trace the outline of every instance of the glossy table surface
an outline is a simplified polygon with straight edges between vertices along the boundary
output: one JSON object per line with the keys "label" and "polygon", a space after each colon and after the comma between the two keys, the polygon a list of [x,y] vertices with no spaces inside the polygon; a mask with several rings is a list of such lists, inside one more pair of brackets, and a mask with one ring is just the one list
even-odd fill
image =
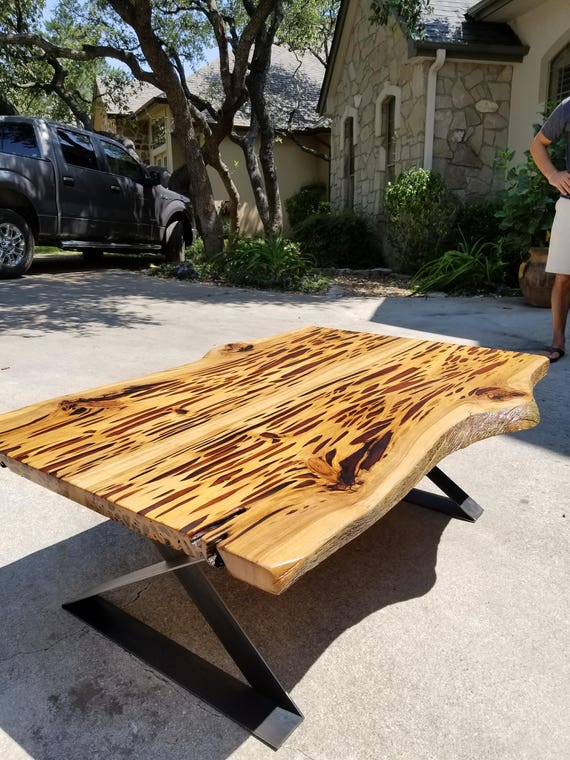
{"label": "glossy table surface", "polygon": [[534,426],[540,417],[531,390],[549,367],[546,357],[463,345],[312,327],[248,343],[229,344],[213,350],[199,361],[143,377],[39,403],[0,416],[0,462],[21,475],[120,522],[145,536],[212,563],[223,563],[231,574],[268,592],[280,593],[310,568],[371,525],[406,496],[416,483],[448,454],[483,438]]}

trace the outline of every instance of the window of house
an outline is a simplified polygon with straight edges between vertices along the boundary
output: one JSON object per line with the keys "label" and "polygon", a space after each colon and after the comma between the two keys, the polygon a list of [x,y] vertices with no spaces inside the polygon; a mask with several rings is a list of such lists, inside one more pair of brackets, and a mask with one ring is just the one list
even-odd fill
{"label": "window of house", "polygon": [[351,116],[344,121],[344,143],[343,147],[344,165],[343,179],[344,181],[344,205],[345,209],[353,210],[354,204],[354,167],[355,163],[354,156],[354,119]]}
{"label": "window of house", "polygon": [[548,94],[548,100],[558,102],[570,96],[570,43],[552,60],[550,67],[549,87]]}
{"label": "window of house", "polygon": [[386,179],[386,183],[395,181],[395,160],[396,154],[395,145],[395,110],[396,100],[394,96],[388,96],[383,101],[381,107],[382,111],[381,116],[381,126],[382,124],[381,136],[382,144],[385,151],[386,160],[385,165]]}
{"label": "window of house", "polygon": [[156,148],[166,143],[166,124],[165,120],[162,116],[161,118],[153,119],[151,123],[151,148]]}
{"label": "window of house", "polygon": [[152,159],[151,163],[154,165],[159,166],[164,168],[168,168],[168,157],[165,151],[158,152],[154,151],[152,153]]}

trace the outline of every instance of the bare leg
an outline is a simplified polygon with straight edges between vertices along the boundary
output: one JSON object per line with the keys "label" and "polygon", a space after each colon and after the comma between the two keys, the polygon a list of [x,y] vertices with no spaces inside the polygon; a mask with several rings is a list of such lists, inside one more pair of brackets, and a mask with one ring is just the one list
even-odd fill
{"label": "bare leg", "polygon": [[[552,322],[553,330],[552,347],[565,349],[565,335],[568,313],[570,309],[570,275],[562,274],[556,274],[551,297]],[[557,353],[553,351],[549,353],[551,361],[560,358],[560,352]]]}

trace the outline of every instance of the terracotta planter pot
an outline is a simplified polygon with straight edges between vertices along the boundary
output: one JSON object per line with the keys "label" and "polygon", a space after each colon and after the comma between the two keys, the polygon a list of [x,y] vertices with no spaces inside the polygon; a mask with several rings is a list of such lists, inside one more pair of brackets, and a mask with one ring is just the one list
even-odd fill
{"label": "terracotta planter pot", "polygon": [[548,252],[548,248],[531,247],[529,250],[529,257],[521,266],[519,270],[519,285],[524,298],[527,303],[533,306],[544,308],[550,308],[551,291],[555,276],[554,274],[545,272],[545,268]]}

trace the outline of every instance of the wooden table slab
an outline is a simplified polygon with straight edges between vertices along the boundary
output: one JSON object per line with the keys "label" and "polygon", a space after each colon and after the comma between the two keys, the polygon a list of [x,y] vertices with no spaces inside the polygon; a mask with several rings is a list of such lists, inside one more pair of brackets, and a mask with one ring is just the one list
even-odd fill
{"label": "wooden table slab", "polygon": [[230,344],[209,352],[202,360],[153,375],[39,403],[0,416],[0,461],[17,473],[193,557],[224,564],[232,575],[269,592],[280,593],[310,568],[357,535],[397,504],[430,469],[452,452],[489,436],[533,427],[540,419],[531,388],[547,372],[548,360],[540,356],[438,342],[312,327],[249,343]]}

